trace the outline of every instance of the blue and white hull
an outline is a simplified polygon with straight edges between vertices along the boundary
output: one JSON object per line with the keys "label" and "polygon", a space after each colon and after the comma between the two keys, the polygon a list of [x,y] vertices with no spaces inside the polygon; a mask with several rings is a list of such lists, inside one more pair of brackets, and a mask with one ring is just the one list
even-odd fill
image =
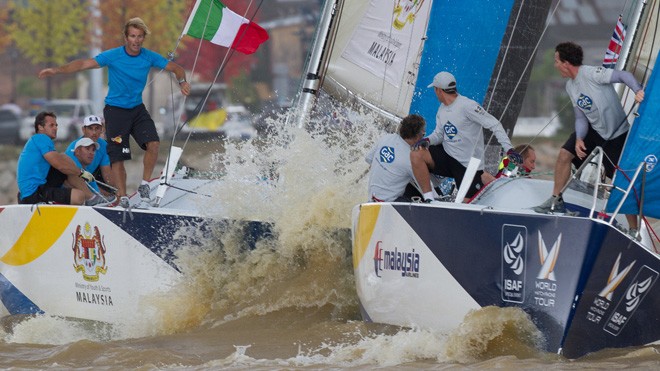
{"label": "blue and white hull", "polygon": [[365,318],[370,321],[446,332],[456,328],[469,311],[487,306],[519,307],[528,313],[544,335],[546,349],[573,358],[608,347],[623,347],[646,344],[660,339],[660,285],[656,285],[660,266],[660,257],[605,221],[577,216],[537,214],[525,208],[516,209],[472,204],[367,203],[356,206],[353,212],[353,259],[358,294]]}
{"label": "blue and white hull", "polygon": [[[254,221],[237,221],[210,216],[193,209],[195,203],[190,193],[172,189],[162,200],[162,208],[136,209],[58,205],[16,205],[0,206],[0,318],[15,315],[32,315],[43,314],[121,324],[126,319],[158,311],[158,302],[167,302],[176,296],[177,285],[185,274],[177,265],[176,254],[181,248],[193,249],[208,246],[213,239],[213,248],[223,248],[221,242],[211,238],[228,233],[236,233],[247,249],[253,248],[256,240],[271,237],[271,224]],[[208,182],[195,180],[175,180],[177,186],[190,190],[199,188]],[[139,204],[139,199],[130,202]]]}

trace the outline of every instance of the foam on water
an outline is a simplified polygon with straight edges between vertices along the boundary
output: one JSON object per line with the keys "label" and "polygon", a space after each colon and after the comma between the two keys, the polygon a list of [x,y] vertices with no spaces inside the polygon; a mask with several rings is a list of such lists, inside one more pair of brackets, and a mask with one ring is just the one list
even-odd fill
{"label": "foam on water", "polygon": [[[364,330],[359,314],[350,249],[350,221],[352,208],[366,199],[367,166],[363,155],[385,131],[374,125],[374,117],[367,114],[355,114],[349,124],[330,126],[320,118],[306,128],[299,128],[282,117],[271,121],[266,134],[257,139],[244,142],[226,142],[224,153],[215,155],[213,168],[226,174],[204,209],[210,215],[221,209],[221,216],[239,220],[260,220],[272,223],[275,239],[259,241],[254,250],[246,250],[240,223],[204,236],[206,243],[203,247],[178,246],[176,263],[185,275],[169,292],[150,298],[144,306],[145,311],[127,319],[122,326],[100,329],[61,319],[44,316],[26,320],[15,326],[12,333],[4,336],[7,342],[64,344],[85,339],[99,341],[166,335],[195,330],[214,329],[244,318],[260,317],[281,311],[330,307],[328,322],[335,337],[320,344],[301,345],[297,355],[291,358],[253,358],[251,344],[245,344],[233,354],[206,363],[203,367],[300,367],[324,365],[347,366],[377,365],[383,367],[420,362],[471,362],[501,353],[512,354],[506,344],[513,342],[522,346],[536,341],[533,325],[525,322],[526,314],[500,308],[484,309],[474,312],[453,335],[440,334],[417,329],[397,329],[384,332]],[[193,228],[180,234],[203,233]]]}
{"label": "foam on water", "polygon": [[291,307],[318,307],[328,304],[335,305],[340,313],[347,306],[352,313],[357,305],[350,259],[350,218],[352,207],[366,199],[366,179],[363,175],[368,166],[364,160],[364,154],[381,134],[373,124],[374,118],[365,114],[348,126],[331,126],[318,120],[309,126],[319,129],[299,128],[284,117],[270,121],[266,134],[257,140],[238,143],[226,143],[224,154],[216,156],[217,168],[223,170],[227,175],[214,192],[222,203],[222,213],[236,219],[259,220],[272,223],[276,239],[260,243],[255,250],[247,252],[241,247],[239,233],[226,233],[217,237],[223,249],[214,244],[204,251],[196,250],[179,250],[179,263],[195,292],[201,292],[214,311],[206,320],[215,324],[253,314],[261,314]]}

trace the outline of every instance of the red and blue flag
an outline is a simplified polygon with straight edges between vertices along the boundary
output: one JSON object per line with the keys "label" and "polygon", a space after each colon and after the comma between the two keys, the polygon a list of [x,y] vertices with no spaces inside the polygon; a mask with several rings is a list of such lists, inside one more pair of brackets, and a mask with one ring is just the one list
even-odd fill
{"label": "red and blue flag", "polygon": [[615,68],[617,62],[619,57],[619,54],[623,45],[624,37],[625,39],[626,28],[622,21],[622,17],[619,15],[616,25],[609,43],[609,45],[604,57],[603,66],[607,68]]}

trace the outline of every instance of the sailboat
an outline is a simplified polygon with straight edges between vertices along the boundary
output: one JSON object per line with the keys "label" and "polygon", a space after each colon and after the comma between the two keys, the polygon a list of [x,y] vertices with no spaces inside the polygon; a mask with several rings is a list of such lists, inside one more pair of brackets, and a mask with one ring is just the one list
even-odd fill
{"label": "sailboat", "polygon": [[131,195],[129,207],[98,207],[42,204],[28,205],[0,205],[0,319],[22,318],[41,314],[113,324],[123,324],[128,318],[143,318],[148,322],[146,315],[159,311],[158,301],[165,301],[182,281],[184,273],[177,263],[177,253],[183,247],[190,249],[212,246],[218,249],[223,248],[222,238],[234,237],[234,241],[242,241],[238,249],[253,249],[259,241],[273,237],[272,225],[267,221],[230,218],[218,199],[223,180],[216,177],[202,177],[178,163],[183,149],[172,146],[160,176],[149,183],[152,203],[146,208],[138,194]]}
{"label": "sailboat", "polygon": [[[572,359],[606,348],[644,345],[660,340],[660,287],[657,283],[660,270],[660,260],[649,228],[637,236],[628,235],[622,212],[658,218],[656,192],[651,191],[658,143],[654,121],[660,79],[651,74],[646,86],[646,98],[633,125],[621,164],[629,174],[615,176],[614,186],[587,174],[592,167],[600,175],[604,156],[596,150],[583,168],[578,169],[563,193],[568,212],[563,214],[537,214],[531,209],[552,194],[552,181],[515,176],[501,177],[485,186],[469,203],[447,202],[438,204],[387,202],[366,202],[354,207],[352,215],[352,249],[356,288],[365,321],[447,332],[458,327],[467,313],[488,306],[521,308],[544,335],[543,349]],[[532,26],[544,23],[551,4],[541,2],[507,1],[486,2],[410,1],[370,2],[360,5],[337,1],[330,45],[337,52],[320,65],[328,65],[324,83],[337,93],[358,95],[356,99],[398,118],[409,113],[420,113],[432,119],[438,103],[423,90],[437,71],[448,70],[455,74],[462,94],[479,101],[508,128],[518,112],[528,70],[524,61],[529,61],[542,31]],[[653,38],[658,1],[633,3],[625,23],[647,25],[647,41]],[[646,66],[653,67],[657,50],[629,42],[643,39],[642,27],[635,32],[630,28],[626,48],[652,55]]]}

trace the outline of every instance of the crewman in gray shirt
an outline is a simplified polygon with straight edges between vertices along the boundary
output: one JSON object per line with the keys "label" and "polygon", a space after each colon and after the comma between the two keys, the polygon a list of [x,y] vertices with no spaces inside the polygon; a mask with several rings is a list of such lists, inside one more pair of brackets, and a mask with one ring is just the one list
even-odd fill
{"label": "crewman in gray shirt", "polygon": [[[414,174],[424,194],[425,201],[432,199],[432,192],[429,171],[442,176],[453,177],[460,188],[467,167],[472,157],[483,160],[484,154],[484,148],[483,127],[491,130],[506,152],[510,159],[518,164],[522,164],[522,157],[513,151],[513,147],[501,123],[484,109],[480,104],[458,93],[455,77],[450,73],[442,71],[436,75],[432,83],[428,87],[433,88],[437,97],[441,104],[436,115],[436,126],[433,132],[428,137],[423,139],[419,146],[424,148],[413,151],[411,158]],[[466,195],[470,199],[483,184],[481,178],[484,173],[483,168],[483,161],[481,161],[476,175]]]}
{"label": "crewman in gray shirt", "polygon": [[402,201],[407,203],[411,199],[404,196],[406,187],[414,178],[410,160],[411,146],[418,142],[424,135],[426,126],[424,118],[419,115],[413,114],[407,116],[402,120],[397,133],[388,134],[379,139],[372,149],[366,154],[365,159],[370,165],[368,192],[371,201],[380,202]]}
{"label": "crewman in gray shirt", "polygon": [[[606,159],[603,163],[607,177],[612,178],[615,166],[619,159],[627,136],[629,125],[619,97],[612,84],[617,83],[625,83],[635,94],[635,101],[639,103],[644,99],[644,92],[642,87],[632,74],[626,71],[618,71],[601,67],[582,65],[583,53],[581,46],[571,42],[562,42],[555,47],[554,65],[562,77],[568,78],[566,89],[574,108],[575,118],[575,131],[561,148],[555,165],[553,195],[544,203],[533,209],[540,213],[565,213],[566,209],[560,192],[569,180],[572,163],[579,168],[586,158],[598,145],[603,149]],[[638,228],[635,216],[627,216],[630,228]]]}

